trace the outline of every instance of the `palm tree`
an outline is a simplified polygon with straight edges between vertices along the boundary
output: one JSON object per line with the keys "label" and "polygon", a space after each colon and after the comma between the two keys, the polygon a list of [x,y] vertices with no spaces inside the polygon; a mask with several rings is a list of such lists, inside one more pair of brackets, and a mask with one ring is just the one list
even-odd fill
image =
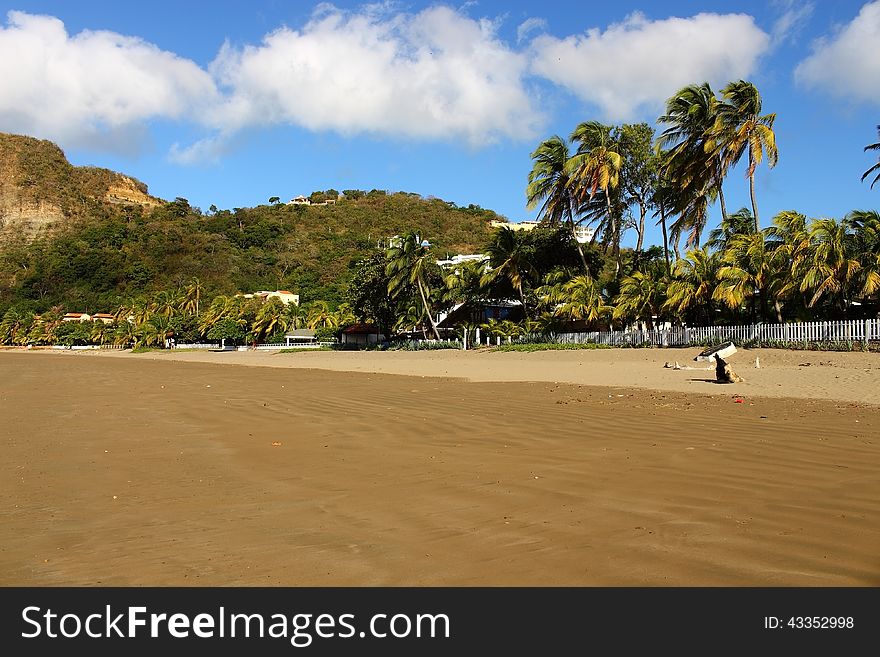
{"label": "palm tree", "polygon": [[846,217],[846,221],[854,233],[855,252],[861,266],[859,273],[859,285],[863,297],[878,291],[874,283],[880,278],[880,214],[876,211],[853,211]]}
{"label": "palm tree", "polygon": [[580,242],[576,241],[574,217],[578,204],[574,188],[571,183],[569,162],[570,158],[569,147],[565,140],[558,136],[554,136],[542,142],[530,156],[534,163],[528,178],[526,193],[528,209],[532,209],[543,200],[539,213],[541,220],[553,226],[566,224],[570,230],[586,272],[587,264]]}
{"label": "palm tree", "polygon": [[574,188],[574,196],[583,204],[590,204],[599,190],[603,192],[605,200],[605,231],[612,241],[616,260],[616,272],[620,271],[620,243],[622,230],[620,217],[616,217],[612,207],[611,194],[619,185],[619,176],[623,161],[611,137],[611,128],[595,121],[580,123],[571,135],[571,140],[579,145],[576,154],[569,159],[569,169],[570,183]]}
{"label": "palm tree", "polygon": [[212,301],[206,312],[200,315],[198,324],[198,328],[201,333],[206,335],[214,324],[226,319],[238,320],[240,313],[240,302],[238,297],[233,297],[222,295],[217,295]]}
{"label": "palm tree", "polygon": [[292,302],[285,305],[283,318],[287,330],[294,329],[299,329],[303,325],[305,317],[305,309],[297,303],[292,303]]}
{"label": "palm tree", "polygon": [[483,287],[480,282],[487,269],[486,261],[469,261],[460,264],[451,272],[444,277],[445,290],[443,294],[443,300],[452,303],[463,303],[476,300],[483,296]]}
{"label": "palm tree", "polygon": [[851,295],[869,295],[880,289],[880,274],[874,271],[868,276],[861,275],[862,264],[857,257],[855,236],[851,229],[851,223],[845,220],[839,222],[834,219],[818,219],[810,226],[810,234],[813,246],[813,257],[806,269],[801,287],[804,291],[809,290],[814,292],[808,307],[813,307],[824,296],[835,297],[843,316],[846,318]]}
{"label": "palm tree", "polygon": [[525,317],[529,316],[527,304],[524,292],[524,285],[528,280],[530,275],[536,275],[534,266],[530,263],[522,242],[518,237],[516,232],[506,226],[496,232],[486,250],[489,257],[489,266],[481,278],[481,286],[486,287],[499,279],[506,279],[517,293],[522,304]]}
{"label": "palm tree", "polygon": [[615,300],[615,307],[613,313],[614,319],[620,319],[631,316],[646,323],[649,331],[654,329],[654,317],[657,317],[665,300],[666,286],[662,279],[649,273],[637,271],[622,279],[620,291]]}
{"label": "palm tree", "polygon": [[96,321],[91,323],[90,338],[91,342],[100,345],[104,345],[108,338],[111,331],[102,321]]}
{"label": "palm tree", "polygon": [[758,313],[762,321],[766,320],[768,313],[768,302],[771,296],[778,292],[781,282],[780,273],[774,265],[773,252],[768,246],[763,232],[739,234],[732,237],[727,249],[721,256],[722,265],[718,272],[719,281],[713,293],[713,299],[723,303],[732,309],[741,308],[746,301],[750,302],[753,315]]}
{"label": "palm tree", "polygon": [[410,284],[417,288],[425,313],[430,323],[436,339],[441,340],[429,301],[431,296],[431,290],[429,282],[430,273],[437,270],[436,262],[429,253],[428,249],[414,232],[410,231],[400,239],[397,245],[388,250],[386,255],[388,260],[385,274],[389,276],[388,293],[394,298],[399,297]]}
{"label": "palm tree", "polygon": [[256,314],[255,319],[251,328],[251,333],[255,343],[262,342],[268,336],[273,335],[280,330],[286,330],[286,324],[284,320],[285,306],[278,298],[270,298],[262,304]]}
{"label": "palm tree", "polygon": [[170,318],[177,314],[178,310],[182,305],[182,298],[178,291],[172,290],[161,290],[155,297],[152,306],[153,313],[161,315],[166,318]]}
{"label": "palm tree", "polygon": [[749,234],[754,232],[754,219],[750,211],[746,207],[741,209],[723,219],[719,227],[710,231],[706,246],[719,251],[725,251],[733,236],[740,234]]}
{"label": "palm tree", "polygon": [[343,327],[351,325],[358,321],[353,308],[347,303],[341,303],[335,311],[336,323],[338,327]]}
{"label": "palm tree", "polygon": [[709,83],[687,85],[667,100],[665,114],[658,118],[658,122],[668,126],[661,134],[657,144],[661,148],[668,148],[665,159],[667,175],[683,188],[707,190],[712,187],[720,202],[723,220],[727,217],[727,213],[722,185],[728,167],[715,146],[713,132],[718,116],[718,101]]}
{"label": "palm tree", "polygon": [[714,200],[715,191],[709,187],[684,187],[675,191],[670,197],[670,210],[679,216],[669,226],[673,241],[676,247],[682,234],[687,233],[686,245],[691,248],[699,248],[702,233],[707,223],[709,206]]}
{"label": "palm tree", "polygon": [[756,168],[766,155],[769,166],[774,167],[778,160],[778,152],[773,125],[776,117],[775,113],[761,115],[762,103],[760,94],[753,84],[744,80],[728,83],[721,92],[724,100],[717,108],[717,120],[713,132],[717,150],[721,155],[722,167],[726,169],[736,164],[747,151],[748,163],[747,174],[756,234],[760,229],[760,225],[754,186],[754,176]]}
{"label": "palm tree", "polygon": [[184,289],[184,293],[182,305],[184,312],[198,316],[200,313],[200,300],[204,292],[204,288],[201,282],[197,277],[193,277],[188,285]]}
{"label": "palm tree", "polygon": [[0,321],[0,343],[9,344],[20,344],[23,337],[26,337],[34,321],[34,317],[33,313],[23,310],[15,308],[10,308],[4,315],[2,321]]}
{"label": "palm tree", "polygon": [[[812,259],[812,248],[805,215],[788,210],[779,213],[774,217],[772,225],[766,229],[767,247],[773,253],[774,266],[780,278],[780,284],[775,301],[779,321],[782,321],[781,310],[783,300],[801,293],[800,289],[806,265]],[[806,299],[801,298],[801,306],[805,309],[809,303]]]}
{"label": "palm tree", "polygon": [[[873,189],[874,184],[880,180],[880,161],[868,169],[863,175],[861,179],[863,181],[871,174],[878,170],[877,175],[871,183],[871,189]],[[870,144],[864,148],[864,151],[875,151],[880,150],[880,142],[876,142],[878,143]],[[877,126],[878,133],[878,137],[880,137],[880,125]]]}
{"label": "palm tree", "polygon": [[709,252],[707,247],[689,251],[684,258],[677,260],[673,269],[673,277],[667,289],[667,299],[661,310],[674,312],[683,317],[691,311],[701,311],[702,319],[707,325],[713,324],[712,309],[712,294],[715,286],[720,263],[717,255]]}
{"label": "palm tree", "polygon": [[338,321],[336,315],[330,310],[326,301],[318,300],[310,304],[307,311],[307,320],[309,329],[324,328],[334,329],[338,327]]}
{"label": "palm tree", "polygon": [[597,281],[588,275],[578,275],[564,281],[557,282],[548,286],[542,300],[546,306],[553,308],[555,315],[574,321],[594,321],[611,313],[612,309],[606,303]]}

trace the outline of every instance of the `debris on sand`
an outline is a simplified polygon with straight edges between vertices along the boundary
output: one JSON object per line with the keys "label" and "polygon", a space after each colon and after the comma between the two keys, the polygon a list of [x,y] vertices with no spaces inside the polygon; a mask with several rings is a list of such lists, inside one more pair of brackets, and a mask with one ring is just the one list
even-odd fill
{"label": "debris on sand", "polygon": [[716,366],[716,381],[719,383],[736,383],[745,381],[742,377],[738,376],[728,363],[722,358],[719,355],[715,354]]}

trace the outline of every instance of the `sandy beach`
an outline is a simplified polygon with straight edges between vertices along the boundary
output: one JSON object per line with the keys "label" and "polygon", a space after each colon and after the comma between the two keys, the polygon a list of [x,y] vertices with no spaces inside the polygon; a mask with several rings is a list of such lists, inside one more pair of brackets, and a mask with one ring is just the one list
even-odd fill
{"label": "sandy beach", "polygon": [[697,367],[694,350],[637,349],[524,353],[470,352],[161,353],[0,351],[0,509],[0,585],[300,585],[879,586],[880,577],[880,354],[743,350],[730,360],[746,382],[728,386],[716,385],[711,371],[663,368],[665,362]]}

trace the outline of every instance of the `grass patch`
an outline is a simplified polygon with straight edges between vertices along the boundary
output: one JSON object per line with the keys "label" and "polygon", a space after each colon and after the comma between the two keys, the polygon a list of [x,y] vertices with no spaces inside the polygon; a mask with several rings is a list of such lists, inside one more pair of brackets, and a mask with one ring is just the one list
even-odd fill
{"label": "grass patch", "polygon": [[522,344],[504,344],[494,347],[495,351],[530,352],[553,350],[572,350],[595,349],[609,349],[614,347],[608,345],[589,343],[526,343]]}
{"label": "grass patch", "polygon": [[163,351],[165,350],[157,347],[140,346],[132,349],[130,353],[145,353],[157,351]]}

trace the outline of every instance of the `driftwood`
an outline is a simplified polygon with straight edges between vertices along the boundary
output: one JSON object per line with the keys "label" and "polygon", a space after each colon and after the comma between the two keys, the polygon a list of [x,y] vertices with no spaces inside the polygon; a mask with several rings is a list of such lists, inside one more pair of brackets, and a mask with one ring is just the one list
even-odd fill
{"label": "driftwood", "polygon": [[737,383],[745,380],[738,376],[728,363],[722,358],[716,354],[715,356],[716,362],[715,370],[716,372],[716,381],[719,383]]}

